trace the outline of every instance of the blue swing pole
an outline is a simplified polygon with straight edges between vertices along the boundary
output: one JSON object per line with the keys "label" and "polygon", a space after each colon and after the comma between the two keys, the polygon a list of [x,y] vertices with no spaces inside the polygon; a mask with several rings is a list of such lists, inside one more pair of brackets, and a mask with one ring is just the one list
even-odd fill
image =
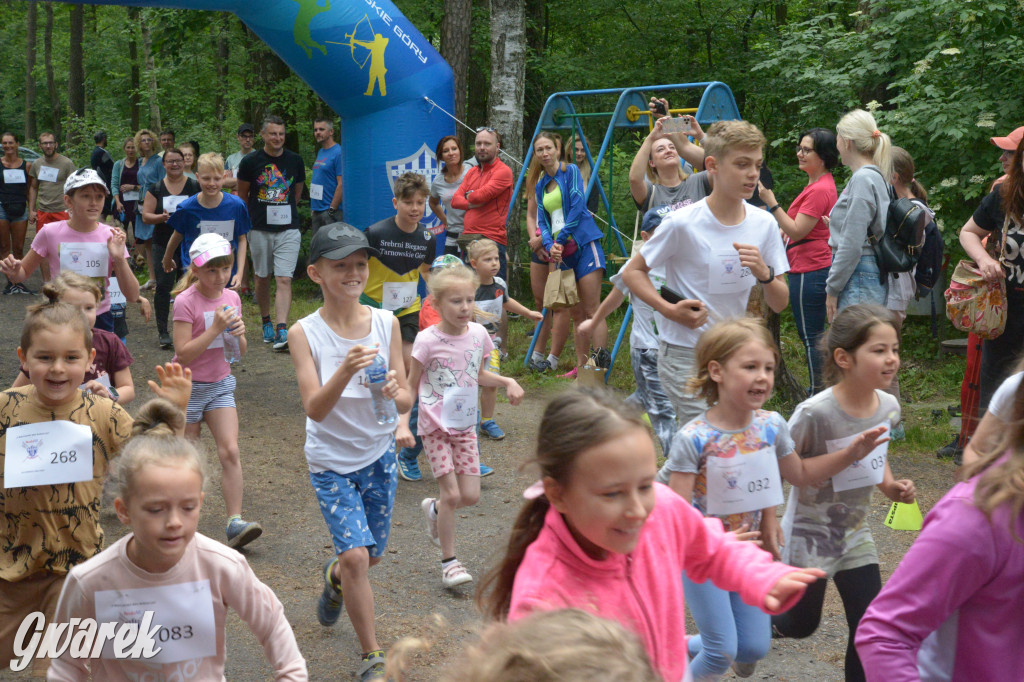
{"label": "blue swing pole", "polygon": [[632,316],[632,305],[629,303],[611,353],[611,360],[608,368],[605,373],[604,384],[608,384],[612,370],[615,365],[615,360],[620,349]]}

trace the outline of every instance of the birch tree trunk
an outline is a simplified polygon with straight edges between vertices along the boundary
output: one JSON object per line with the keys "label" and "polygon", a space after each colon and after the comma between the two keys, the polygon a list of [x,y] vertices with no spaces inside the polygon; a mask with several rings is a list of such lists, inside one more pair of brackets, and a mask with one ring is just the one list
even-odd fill
{"label": "birch tree trunk", "polygon": [[152,52],[152,44],[149,25],[145,13],[141,12],[139,22],[141,31],[144,59],[147,78],[148,94],[150,116],[149,127],[158,137],[163,127],[159,103],[155,65]]}
{"label": "birch tree trunk", "polygon": [[46,19],[44,31],[44,62],[50,107],[52,131],[56,140],[62,139],[61,132],[61,105],[53,71],[52,58],[52,41],[54,17],[52,3],[48,2],[45,5],[45,13]]}
{"label": "birch tree trunk", "polygon": [[25,140],[30,141],[35,139],[36,135],[36,85],[34,71],[36,60],[37,5],[34,0],[28,3],[26,29],[26,63],[25,86],[25,123],[24,132]]}
{"label": "birch tree trunk", "polygon": [[130,112],[131,130],[132,134],[141,129],[140,101],[141,83],[141,72],[139,64],[137,33],[140,12],[139,8],[128,8],[130,26],[127,33],[130,65]]}
{"label": "birch tree trunk", "polygon": [[[491,74],[488,116],[488,124],[500,132],[503,139],[502,147],[508,154],[518,159],[523,159],[523,109],[526,66],[525,62],[526,52],[525,18],[526,0],[491,0],[490,17],[491,43]],[[517,276],[510,278],[509,285],[514,298],[522,296],[526,288],[522,281],[519,255],[523,232],[520,222],[519,201],[510,212],[507,225],[508,237],[508,260],[510,273],[515,272]],[[505,155],[501,158],[511,168],[514,176],[518,176],[521,167]]]}
{"label": "birch tree trunk", "polygon": [[444,14],[441,26],[441,54],[452,68],[454,76],[455,117],[465,121],[471,36],[472,0],[444,0]]}

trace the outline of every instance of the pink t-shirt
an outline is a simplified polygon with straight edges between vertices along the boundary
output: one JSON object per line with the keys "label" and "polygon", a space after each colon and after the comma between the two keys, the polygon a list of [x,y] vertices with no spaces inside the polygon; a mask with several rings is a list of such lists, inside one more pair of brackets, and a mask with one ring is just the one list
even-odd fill
{"label": "pink t-shirt", "polygon": [[[150,573],[137,566],[128,558],[126,549],[132,537],[130,533],[93,558],[74,567],[66,579],[56,611],[55,622],[68,623],[73,618],[94,618],[102,623],[123,617],[124,609],[112,609],[109,604],[131,603],[133,599],[143,599],[159,615],[161,606],[176,600],[187,601],[192,608],[190,622],[170,626],[156,637],[158,646],[166,646],[169,661],[117,660],[108,658],[76,659],[70,653],[74,648],[65,648],[62,656],[51,663],[48,680],[66,681],[91,679],[112,681],[145,680],[223,680],[227,643],[225,625],[229,606],[245,622],[260,644],[278,682],[302,682],[308,679],[307,669],[280,601],[271,589],[256,577],[243,555],[196,532],[178,563],[164,573]],[[154,618],[152,627],[163,624]],[[110,598],[118,593],[119,601]]]}
{"label": "pink t-shirt", "polygon": [[[230,306],[238,310],[242,309],[238,293],[225,288],[217,299],[209,299],[200,293],[196,285],[192,285],[174,299],[173,314],[173,322],[189,322],[192,326],[192,339],[196,338],[203,334],[212,322],[215,312],[225,306]],[[223,336],[219,336],[187,367],[191,368],[193,381],[208,383],[219,381],[230,374],[230,366],[225,358]],[[177,354],[172,361],[178,362]]]}
{"label": "pink t-shirt", "polygon": [[822,218],[828,216],[837,200],[837,191],[832,174],[826,172],[819,179],[805,187],[792,203],[787,213],[791,219],[796,220],[798,214],[804,214],[818,220],[809,233],[801,241],[787,244],[787,255],[792,273],[805,273],[829,267],[833,258],[828,244],[829,230]]}
{"label": "pink t-shirt", "polygon": [[[110,310],[110,300],[108,291],[109,281],[112,270],[106,245],[116,228],[100,223],[92,232],[80,232],[71,228],[66,220],[45,225],[45,229],[39,230],[32,242],[31,249],[49,262],[51,277],[55,277],[65,268],[92,277],[101,288],[102,296],[97,313],[102,314]],[[93,263],[98,260],[107,262],[106,267],[99,267],[105,273],[101,276],[94,274],[99,271]],[[129,253],[125,248],[124,257],[128,259]],[[103,245],[101,249],[93,245],[97,244]],[[62,259],[67,267],[62,267]],[[61,257],[62,251],[66,257]]]}
{"label": "pink t-shirt", "polygon": [[[476,414],[479,372],[484,358],[488,357],[494,347],[484,327],[478,323],[470,322],[466,333],[459,336],[447,335],[434,325],[418,333],[412,349],[412,357],[424,365],[419,387],[419,410],[418,435],[426,435],[440,430],[449,433],[476,432],[476,419],[466,417]],[[444,409],[446,400],[450,404]]]}

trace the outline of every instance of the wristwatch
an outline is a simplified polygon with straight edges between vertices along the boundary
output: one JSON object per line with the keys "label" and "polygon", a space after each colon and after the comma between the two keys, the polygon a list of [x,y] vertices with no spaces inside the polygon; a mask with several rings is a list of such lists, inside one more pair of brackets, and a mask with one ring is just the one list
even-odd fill
{"label": "wristwatch", "polygon": [[768,278],[764,280],[759,279],[757,280],[759,283],[766,284],[771,282],[775,279],[775,274],[774,267],[769,265],[768,267],[769,271]]}
{"label": "wristwatch", "polygon": [[329,207],[326,212],[329,216],[329,217],[333,218],[335,215],[337,209],[334,207]]}

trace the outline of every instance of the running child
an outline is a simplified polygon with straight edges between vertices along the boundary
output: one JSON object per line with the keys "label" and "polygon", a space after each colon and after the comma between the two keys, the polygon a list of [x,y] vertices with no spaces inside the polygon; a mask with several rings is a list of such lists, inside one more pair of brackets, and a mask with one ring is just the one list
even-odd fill
{"label": "running child", "polygon": [[[94,359],[87,369],[81,388],[94,394],[109,398],[122,405],[126,404],[136,397],[130,366],[134,360],[127,348],[115,334],[95,327],[96,313],[101,297],[100,287],[91,279],[71,271],[64,271],[43,287],[42,292],[50,301],[62,301],[78,307],[85,315],[91,327],[93,347],[95,351]],[[13,385],[14,388],[29,385],[30,381],[27,368],[23,366]]]}
{"label": "running child", "polygon": [[1004,381],[991,400],[988,415],[994,410],[1005,416],[1005,427],[993,442],[982,442],[981,460],[967,466],[964,482],[955,485],[928,513],[922,531],[862,618],[855,643],[868,680],[991,680],[1016,678],[1024,668],[1024,654],[1019,633],[1024,632],[1024,542],[1024,488],[1020,483],[1024,475],[1024,396],[1019,373]]}
{"label": "running child", "polygon": [[162,258],[162,266],[165,272],[174,271],[176,259],[182,268],[187,268],[190,263],[189,251],[194,240],[202,234],[215,233],[227,239],[236,255],[228,288],[237,290],[244,285],[246,259],[251,222],[245,202],[234,195],[222,192],[225,174],[223,157],[219,153],[210,152],[200,155],[197,164],[197,178],[202,192],[181,202],[167,222],[174,229]]}
{"label": "running child", "polygon": [[740,591],[744,600],[774,614],[787,610],[822,572],[774,563],[770,554],[725,532],[719,522],[706,519],[667,487],[655,482],[657,461],[653,442],[640,415],[603,390],[568,390],[550,401],[539,425],[536,458],[542,478],[523,494],[527,499],[516,521],[504,559],[489,572],[478,598],[482,610],[494,619],[518,620],[533,611],[577,607],[616,621],[640,636],[656,670],[667,680],[682,680],[688,664],[683,629],[685,618],[684,589],[678,575],[685,569],[693,580],[712,580],[723,589]]}
{"label": "running child", "polygon": [[193,387],[187,411],[185,436],[198,441],[202,421],[206,423],[215,441],[222,470],[222,489],[227,513],[226,532],[228,546],[238,549],[262,535],[260,523],[242,520],[243,479],[238,444],[238,419],[234,395],[236,384],[228,359],[234,351],[243,356],[247,348],[244,323],[241,317],[241,302],[237,293],[226,288],[234,262],[230,244],[218,234],[209,233],[196,238],[190,250],[191,264],[186,274],[174,289],[173,332],[176,362],[192,369]]}
{"label": "running child", "polygon": [[[779,413],[761,409],[771,394],[779,353],[766,326],[758,319],[744,318],[717,324],[702,335],[696,349],[696,372],[687,387],[708,403],[707,411],[680,428],[659,478],[705,516],[720,519],[725,529],[756,540],[778,559],[782,540],[775,507],[783,501],[780,475],[794,485],[808,485],[836,474],[869,454],[881,441],[886,427],[878,427],[854,439],[849,446],[823,456],[802,460],[797,454],[785,420]],[[770,648],[770,615],[742,601],[740,593],[723,590],[708,582],[699,582],[683,573],[684,592],[700,634],[687,640],[694,681],[716,680],[731,667],[741,677],[749,677]]]}
{"label": "running child", "polygon": [[[621,271],[623,281],[632,293],[655,309],[659,335],[658,372],[662,386],[673,405],[677,419],[683,425],[706,410],[704,402],[686,392],[686,382],[693,372],[694,351],[701,334],[712,322],[744,316],[751,288],[761,282],[767,306],[779,313],[788,305],[788,287],[781,275],[789,269],[777,222],[766,212],[747,204],[757,188],[763,161],[764,135],[750,122],[734,120],[714,123],[704,138],[705,166],[713,185],[710,196],[675,211],[664,219],[657,231]],[[665,280],[659,292],[651,282],[648,271],[663,267]]]}
{"label": "running child", "polygon": [[[497,275],[500,265],[499,251],[496,243],[486,238],[481,238],[471,243],[468,249],[468,261],[479,277],[480,283],[475,296],[478,312],[475,316],[475,321],[484,326],[490,337],[494,347],[488,357],[487,370],[495,374],[500,373],[500,362],[503,340],[497,337],[498,326],[503,310],[525,317],[537,323],[543,319],[543,314],[527,308],[509,296],[507,283]],[[493,418],[496,402],[497,388],[493,386],[482,386],[480,394],[480,410],[481,422],[479,428],[481,434],[494,440],[502,440],[506,435]]]}
{"label": "running child", "polygon": [[[916,494],[912,480],[895,480],[884,450],[879,449],[858,466],[846,470],[819,485],[806,484],[792,488],[782,526],[788,540],[781,559],[794,565],[820,567],[828,576],[809,586],[803,598],[789,611],[771,620],[776,636],[802,638],[810,636],[819,625],[828,577],[834,580],[844,606],[849,632],[845,663],[845,679],[849,682],[866,679],[854,643],[860,619],[881,588],[878,554],[866,519],[871,506],[872,488],[876,485],[891,501],[912,502]],[[900,410],[896,398],[885,392],[899,368],[899,339],[892,313],[879,305],[856,304],[839,311],[825,337],[825,379],[835,384],[798,405],[788,424],[800,457],[813,458],[837,451],[866,429],[890,428],[899,422]]]}
{"label": "running child", "polygon": [[476,504],[480,493],[480,471],[477,420],[478,385],[503,386],[512,405],[518,405],[524,393],[515,380],[497,375],[483,368],[483,361],[494,349],[489,336],[482,325],[472,321],[479,279],[471,269],[464,267],[446,268],[431,276],[429,288],[442,321],[418,334],[413,347],[409,383],[418,388],[419,415],[417,427],[429,459],[432,472],[440,487],[440,498],[425,498],[421,503],[431,541],[441,547],[442,584],[449,589],[473,580],[457,558],[455,552],[455,510]]}
{"label": "running child", "polygon": [[108,190],[106,185],[97,172],[89,168],[83,168],[72,173],[64,183],[64,203],[71,215],[69,219],[46,225],[46,229],[38,231],[24,259],[16,259],[12,253],[0,262],[0,269],[12,283],[21,283],[27,280],[39,265],[45,261],[49,264],[50,277],[54,277],[64,270],[70,270],[96,280],[103,294],[97,312],[96,326],[109,332],[114,332],[114,322],[110,310],[109,281],[112,276],[116,276],[127,301],[136,301],[140,298],[138,281],[129,266],[125,231],[99,222]]}
{"label": "running child", "polygon": [[323,290],[324,306],[293,325],[290,331],[290,350],[307,419],[305,451],[310,479],[333,542],[335,554],[323,567],[324,588],[317,605],[317,617],[322,626],[336,624],[344,603],[363,652],[358,673],[361,681],[384,680],[385,658],[376,638],[374,600],[368,569],[379,563],[386,550],[397,483],[394,423],[378,423],[364,370],[380,355],[389,369],[383,395],[394,400],[399,413],[409,411],[412,402],[402,358],[402,339],[398,322],[391,311],[360,304],[360,299],[367,282],[370,258],[377,254],[361,231],[345,223],[331,223],[320,228],[311,240],[308,274]]}
{"label": "running child", "polygon": [[[107,398],[79,389],[94,358],[89,321],[77,306],[53,300],[30,308],[23,329],[18,354],[32,384],[0,393],[0,533],[0,666],[14,658],[14,638],[25,616],[40,610],[48,620],[52,619],[64,579],[70,568],[102,551],[104,534],[100,524],[101,494],[109,463],[116,457],[130,433],[132,420],[122,407]],[[184,407],[190,391],[189,372],[175,364],[156,368],[161,387],[150,380],[149,385],[157,393]],[[34,659],[34,674],[45,673],[49,660]]]}
{"label": "running child", "polygon": [[[591,318],[579,324],[576,331],[584,338],[588,340],[596,323],[606,319],[611,312],[619,307],[628,295],[632,311],[632,325],[630,337],[630,358],[636,386],[636,390],[625,401],[644,410],[666,456],[670,451],[673,437],[678,428],[674,407],[665,392],[658,376],[658,356],[659,338],[654,309],[630,291],[619,272],[611,277],[613,288],[601,303]],[[640,234],[643,242],[649,240],[661,223],[662,219],[674,210],[671,206],[659,206],[646,211],[642,222]],[[657,292],[665,282],[663,268],[649,270],[648,277]]]}
{"label": "running child", "polygon": [[206,476],[203,459],[192,443],[179,435],[185,425],[185,414],[167,401],[157,399],[143,405],[132,429],[133,435],[111,467],[110,480],[116,496],[113,504],[119,520],[132,531],[96,556],[72,569],[63,586],[54,622],[67,624],[73,619],[94,618],[98,623],[119,622],[124,603],[143,600],[160,630],[156,640],[162,650],[150,660],[115,659],[109,642],[99,658],[72,658],[70,648],[51,664],[48,679],[63,681],[98,679],[223,679],[226,654],[225,622],[229,606],[246,623],[262,646],[276,680],[307,681],[306,666],[282,607],[274,592],[256,577],[243,555],[197,532]]}

